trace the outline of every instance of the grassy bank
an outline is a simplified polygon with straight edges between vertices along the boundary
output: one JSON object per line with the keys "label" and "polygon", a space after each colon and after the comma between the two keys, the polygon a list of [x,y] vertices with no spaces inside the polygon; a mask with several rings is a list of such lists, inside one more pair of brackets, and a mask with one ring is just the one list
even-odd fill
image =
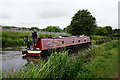
{"label": "grassy bank", "polygon": [[82,67],[82,69],[78,74],[77,78],[93,78],[91,77],[100,78],[114,78],[114,76],[117,72],[118,74],[118,44],[117,40],[115,41],[113,41],[105,43],[99,46],[97,50],[93,52],[97,53],[98,54],[94,57],[96,58],[92,60],[89,64]]}
{"label": "grassy bank", "polygon": [[[76,59],[73,55],[71,59],[70,59],[68,55],[68,52],[66,51],[59,52],[59,56],[57,53],[53,53],[49,58],[48,56],[48,60],[49,61],[45,62],[41,60],[39,61],[40,63],[38,65],[34,66],[31,64],[26,67],[22,70],[17,71],[19,72],[14,72],[14,71],[11,73],[7,72],[7,76],[5,76],[3,75],[4,78],[24,78],[22,79],[29,78],[46,78],[55,79],[59,78],[64,79],[64,78],[71,79],[76,80],[74,79],[87,78],[112,78],[113,74],[117,72],[118,58],[118,40],[113,40],[115,41],[112,41],[102,44],[98,46],[93,46],[84,52],[85,53],[80,52],[79,51],[78,56]],[[86,64],[87,61],[90,61],[90,63]],[[4,72],[3,74],[6,72],[2,71]]]}
{"label": "grassy bank", "polygon": [[[29,36],[29,40],[31,43],[32,45],[32,38],[30,36],[30,32],[22,32],[8,31],[2,31],[2,47],[6,47],[17,46],[24,46],[25,44],[23,40],[23,37],[28,35]],[[49,37],[60,36],[58,35],[48,33],[38,33],[39,37]],[[61,33],[60,35],[62,35]]]}
{"label": "grassy bank", "polygon": [[93,44],[97,44],[98,45],[103,43],[108,42],[112,40],[118,40],[120,38],[118,37],[105,36],[95,35],[90,35],[90,36],[92,43]]}

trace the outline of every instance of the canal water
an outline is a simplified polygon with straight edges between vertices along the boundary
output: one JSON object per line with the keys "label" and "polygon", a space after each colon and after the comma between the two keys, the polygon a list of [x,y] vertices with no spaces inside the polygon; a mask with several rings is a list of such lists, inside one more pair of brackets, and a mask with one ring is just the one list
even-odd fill
{"label": "canal water", "polygon": [[0,64],[1,66],[2,64],[2,71],[8,71],[11,70],[9,71],[13,70],[16,71],[22,68],[28,64],[31,63],[32,63],[34,64],[32,65],[37,64],[38,57],[30,57],[22,54],[22,51],[25,50],[25,47],[15,47],[17,48],[11,47],[7,47],[9,48],[3,48],[1,52],[2,53],[1,57],[2,56],[0,59],[0,62],[3,62],[1,63]]}

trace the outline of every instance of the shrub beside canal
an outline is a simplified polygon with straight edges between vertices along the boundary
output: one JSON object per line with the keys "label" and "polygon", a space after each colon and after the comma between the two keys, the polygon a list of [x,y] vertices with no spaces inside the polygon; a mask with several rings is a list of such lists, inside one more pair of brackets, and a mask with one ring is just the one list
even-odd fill
{"label": "shrub beside canal", "polygon": [[[14,71],[11,73],[7,72],[8,75],[6,76],[3,75],[4,78],[38,78],[46,78],[55,79],[59,78],[64,79],[64,78],[71,79],[76,80],[74,79],[87,78],[112,78],[113,74],[117,72],[118,58],[118,52],[117,54],[118,48],[118,40],[114,40],[114,41],[107,42],[98,46],[95,46],[95,45],[89,48],[89,49],[84,51],[84,53],[80,52],[78,54],[77,58],[74,56],[71,57],[73,58],[69,58],[68,53],[68,51],[65,51],[59,52],[59,56],[56,52],[54,53],[52,53],[52,55],[48,57],[48,61],[47,62],[40,60],[38,65],[34,66],[35,65],[30,64],[22,70],[17,71],[19,72],[14,72]],[[86,62],[91,61],[88,63]],[[12,74],[13,72],[13,76]]]}

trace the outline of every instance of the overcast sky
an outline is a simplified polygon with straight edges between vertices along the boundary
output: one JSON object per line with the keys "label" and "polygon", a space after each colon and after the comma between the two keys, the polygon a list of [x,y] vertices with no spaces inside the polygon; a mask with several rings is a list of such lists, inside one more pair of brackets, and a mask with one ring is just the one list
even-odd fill
{"label": "overcast sky", "polygon": [[72,19],[71,19],[78,10],[87,9],[91,12],[91,13],[96,19],[97,25],[100,26],[112,26],[113,29],[118,28],[118,1],[120,0],[0,0],[0,25],[5,25],[14,26],[23,27],[23,26],[27,27],[31,27],[35,26],[40,28],[41,29],[51,25],[52,26],[58,26],[63,29],[64,28],[69,25]]}

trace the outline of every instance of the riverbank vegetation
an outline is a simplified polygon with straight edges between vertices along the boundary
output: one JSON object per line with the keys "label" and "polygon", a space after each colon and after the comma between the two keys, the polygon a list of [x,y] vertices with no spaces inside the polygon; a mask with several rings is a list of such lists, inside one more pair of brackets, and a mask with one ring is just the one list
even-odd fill
{"label": "riverbank vegetation", "polygon": [[40,31],[53,32],[63,32],[63,30],[58,26],[47,26],[46,28],[40,29],[37,27],[25,28],[27,27],[21,27],[9,26],[2,26],[3,29],[8,30],[20,30],[18,31],[23,30],[29,30],[27,31],[37,29],[35,30]]}
{"label": "riverbank vegetation", "polygon": [[[32,37],[30,37],[30,32],[22,32],[8,31],[2,31],[2,47],[6,47],[19,46],[25,46],[25,44],[23,38],[25,36],[29,36],[29,40],[31,43],[32,45]],[[61,36],[64,34],[58,34],[44,33],[38,33],[39,37],[50,37]]]}
{"label": "riverbank vegetation", "polygon": [[[32,46],[32,37],[30,37],[30,32],[22,32],[8,31],[2,31],[2,47],[6,47],[19,46],[25,46],[25,43],[23,39],[24,36],[29,36],[29,40],[31,43]],[[104,36],[94,35],[90,35],[91,40],[93,44],[99,44],[100,43],[109,41],[114,39],[118,39],[118,37],[112,37]],[[64,36],[64,34],[58,34],[44,33],[38,33],[39,37],[51,37],[60,36]],[[71,35],[66,35],[69,36]]]}
{"label": "riverbank vegetation", "polygon": [[94,44],[98,45],[112,40],[118,40],[120,38],[118,37],[117,37],[113,36],[115,37],[111,36],[106,36],[94,35],[90,35],[90,37],[93,45]]}
{"label": "riverbank vegetation", "polygon": [[[6,77],[4,74],[3,77],[4,78],[23,78],[21,79],[30,78],[37,78],[44,79],[42,78],[57,79],[57,78],[64,79],[74,79],[72,80],[83,78],[114,78],[114,74],[117,72],[118,68],[118,44],[118,40],[112,40],[112,41],[104,43],[100,45],[94,45],[89,48],[90,49],[83,51],[85,52],[80,51],[78,54],[77,58],[74,56],[73,56],[70,58],[69,59],[68,52],[69,51],[63,51],[58,54],[55,52],[56,53],[52,53],[52,55],[48,57],[48,61],[47,62],[40,60],[38,65],[34,66],[35,65],[30,64],[26,67],[23,68],[25,69],[20,70],[16,72],[17,71],[12,71],[12,73],[8,72],[6,72],[7,73]],[[3,70],[3,74],[6,73]]]}

